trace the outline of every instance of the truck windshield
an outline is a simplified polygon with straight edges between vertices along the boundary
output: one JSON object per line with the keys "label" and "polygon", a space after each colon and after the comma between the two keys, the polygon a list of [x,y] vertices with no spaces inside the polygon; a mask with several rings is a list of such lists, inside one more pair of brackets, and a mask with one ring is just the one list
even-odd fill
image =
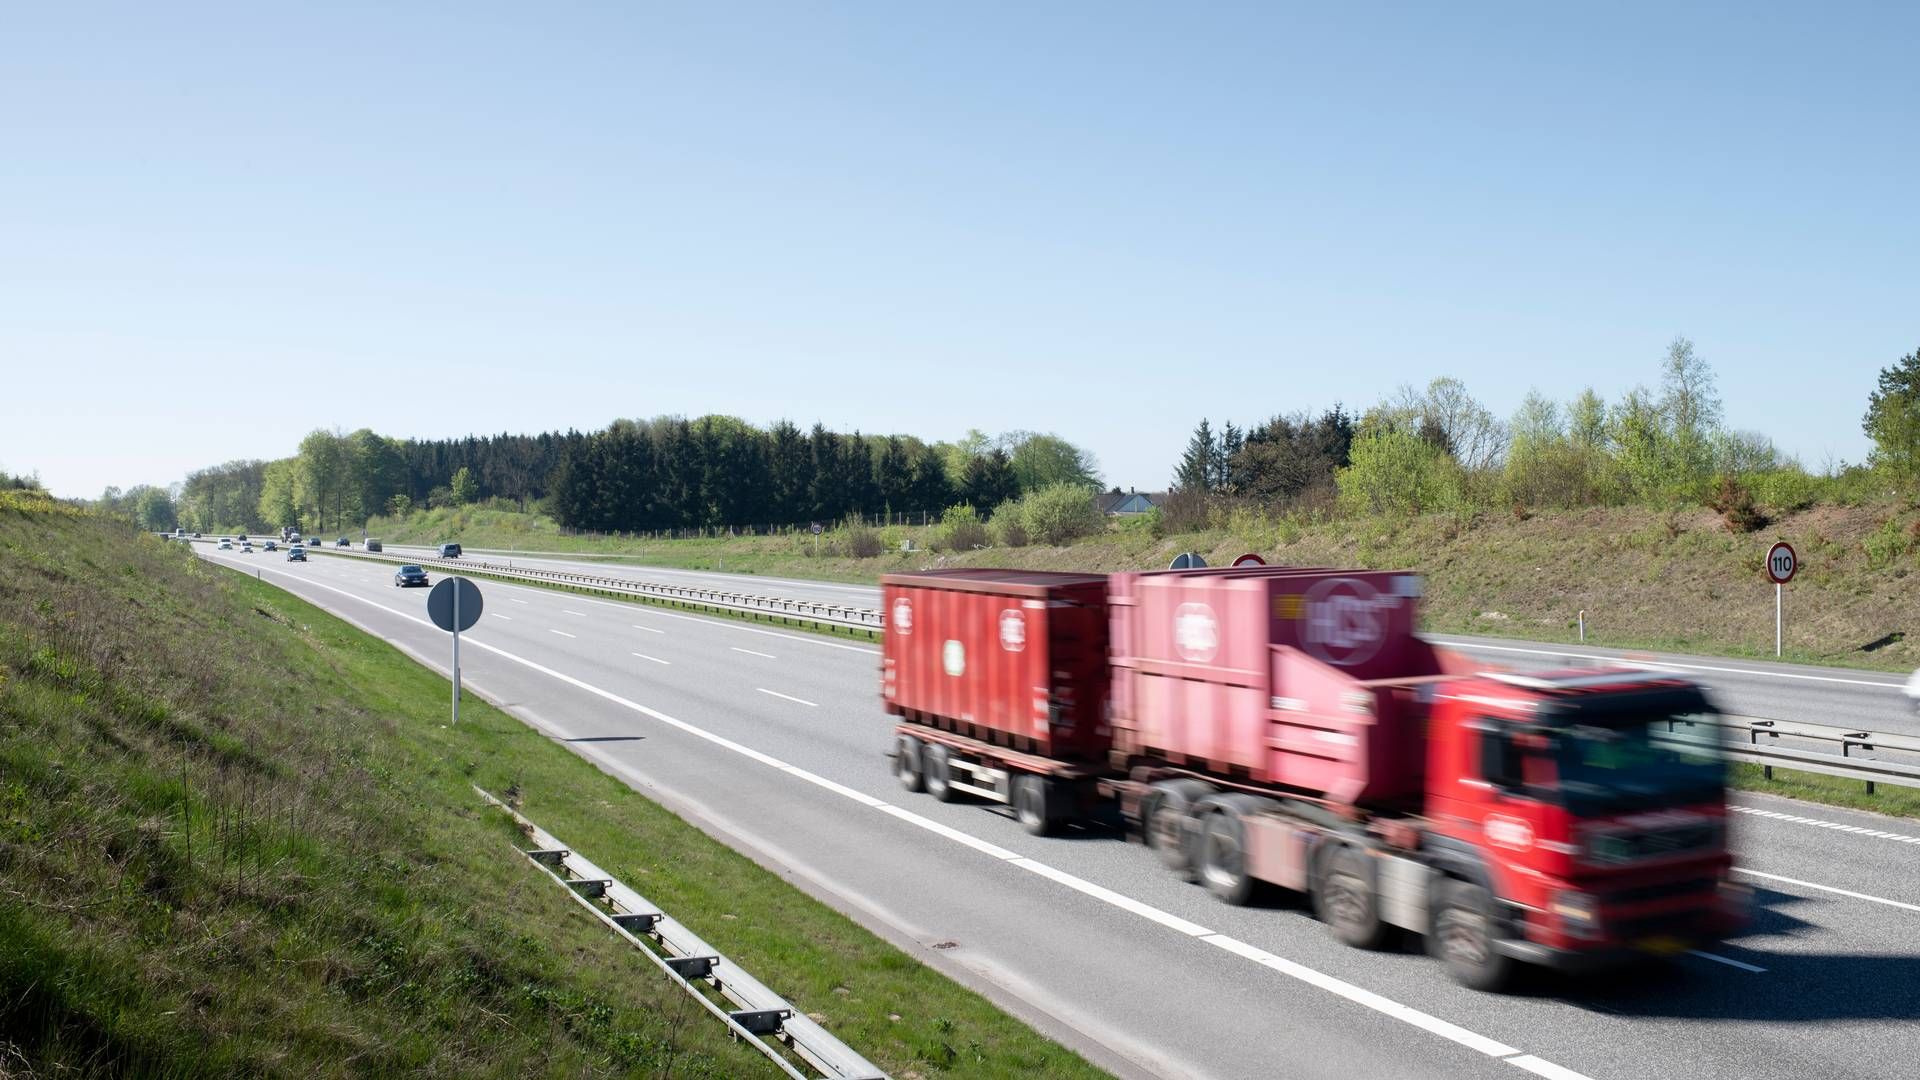
{"label": "truck windshield", "polygon": [[1551,754],[1554,761],[1559,801],[1579,817],[1718,798],[1725,782],[1725,758],[1719,747],[1719,733],[1707,716],[1675,715],[1646,719],[1623,717],[1621,723],[1577,723],[1556,733]]}

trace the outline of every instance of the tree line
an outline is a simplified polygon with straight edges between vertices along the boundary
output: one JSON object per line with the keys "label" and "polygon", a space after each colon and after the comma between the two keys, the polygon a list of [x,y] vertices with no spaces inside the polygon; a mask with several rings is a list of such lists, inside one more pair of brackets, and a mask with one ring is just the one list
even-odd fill
{"label": "tree line", "polygon": [[1053,434],[1015,431],[992,437],[976,430],[953,442],[927,442],[912,436],[834,433],[818,423],[805,432],[786,420],[763,429],[729,416],[616,421],[602,431],[480,436],[443,440],[394,439],[364,428],[350,433],[316,430],[303,437],[294,455],[273,461],[241,460],[199,469],[173,488],[108,489],[95,505],[132,518],[144,528],[219,531],[289,527],[316,532],[359,527],[374,516],[500,500],[551,514],[565,527],[603,531],[792,524],[890,512],[939,512],[959,502],[988,510],[1020,495],[1058,482],[1089,486],[1099,481],[1093,456]]}
{"label": "tree line", "polygon": [[[1728,427],[1714,371],[1689,340],[1678,336],[1660,360],[1658,389],[1636,385],[1611,404],[1590,388],[1565,403],[1531,391],[1510,419],[1502,422],[1453,377],[1436,378],[1423,389],[1405,386],[1356,417],[1339,404],[1319,414],[1283,414],[1246,430],[1201,419],[1175,468],[1170,512],[1203,518],[1208,505],[1244,499],[1270,505],[1332,505],[1362,513],[1407,513],[1504,504],[1519,510],[1689,499],[1712,504],[1751,502],[1748,486],[1757,483],[1786,503],[1813,489],[1815,479],[1762,434]],[[1862,425],[1876,446],[1864,468],[1904,481],[1920,480],[1920,349],[1882,370]]]}

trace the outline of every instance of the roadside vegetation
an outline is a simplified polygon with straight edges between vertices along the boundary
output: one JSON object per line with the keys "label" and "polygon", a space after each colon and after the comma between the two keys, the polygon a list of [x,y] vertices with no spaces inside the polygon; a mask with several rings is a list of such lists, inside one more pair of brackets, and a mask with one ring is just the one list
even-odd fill
{"label": "roadside vegetation", "polygon": [[638,887],[896,1076],[1096,1076],[1098,1071],[513,719],[470,697],[458,729],[446,727],[447,683],[392,648],[279,590],[222,570],[126,525],[28,491],[0,491],[0,1075],[629,1075],[732,1078],[775,1074],[643,958],[619,943],[512,850],[518,837],[504,816],[484,810],[470,785],[514,795],[529,815]]}

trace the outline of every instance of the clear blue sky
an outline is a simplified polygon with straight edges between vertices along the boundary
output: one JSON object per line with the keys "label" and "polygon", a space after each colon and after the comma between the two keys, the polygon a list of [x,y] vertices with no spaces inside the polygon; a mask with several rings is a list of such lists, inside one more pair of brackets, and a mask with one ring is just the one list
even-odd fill
{"label": "clear blue sky", "polygon": [[224,458],[285,456],[315,426],[420,436],[601,426],[617,416],[710,412],[951,439],[968,428],[1053,430],[1095,451],[1112,483],[1162,487],[1193,423],[1376,400],[1398,384],[1450,373],[1504,417],[1531,386],[1561,397],[1654,382],[1664,345],[1684,332],[1718,371],[1731,425],[1765,431],[1812,467],[1866,455],[1858,421],[1877,370],[1920,344],[1920,18],[1911,5],[1374,5],[862,4],[336,5],[270,10],[258,5],[21,5],[7,16],[0,57],[0,468],[37,472],[61,495],[175,479]]}

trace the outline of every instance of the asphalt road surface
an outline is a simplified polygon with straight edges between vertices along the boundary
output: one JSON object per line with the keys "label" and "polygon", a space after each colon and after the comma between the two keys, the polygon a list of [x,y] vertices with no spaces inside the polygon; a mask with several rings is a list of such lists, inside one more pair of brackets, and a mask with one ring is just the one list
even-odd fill
{"label": "asphalt road surface", "polygon": [[[1858,670],[1659,653],[1648,653],[1500,638],[1433,635],[1433,639],[1495,664],[1519,670],[1541,670],[1629,657],[1644,665],[1664,667],[1686,674],[1708,687],[1722,710],[1730,714],[1920,735],[1920,718],[1903,692],[1905,679],[1898,675]],[[741,591],[794,599],[877,608],[881,602],[878,587],[743,574],[672,569],[554,555],[527,555],[471,549],[471,554],[533,568],[554,569],[639,581]],[[387,545],[389,554],[431,555],[433,549]]]}
{"label": "asphalt road surface", "polygon": [[[1708,953],[1593,980],[1538,976],[1520,993],[1495,997],[1463,989],[1411,947],[1375,953],[1345,948],[1294,902],[1235,909],[1168,875],[1147,852],[1107,829],[1087,828],[1057,839],[1028,836],[1003,808],[907,795],[888,772],[891,721],[879,707],[877,650],[865,645],[550,590],[481,581],[488,613],[462,641],[467,685],[874,930],[1122,1075],[1177,1077],[1405,1077],[1714,1078],[1909,1077],[1920,1046],[1920,823],[1758,796],[1738,795],[1734,845],[1746,879],[1760,889],[1753,931]],[[425,620],[426,591],[392,588],[392,566],[317,555],[307,565],[199,547],[202,557],[248,570],[368,629],[444,673],[449,642]],[[1853,692],[1844,684],[1813,684],[1805,700]]]}

